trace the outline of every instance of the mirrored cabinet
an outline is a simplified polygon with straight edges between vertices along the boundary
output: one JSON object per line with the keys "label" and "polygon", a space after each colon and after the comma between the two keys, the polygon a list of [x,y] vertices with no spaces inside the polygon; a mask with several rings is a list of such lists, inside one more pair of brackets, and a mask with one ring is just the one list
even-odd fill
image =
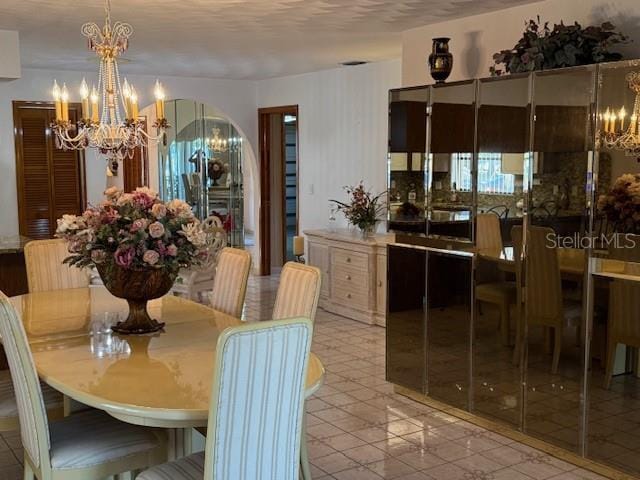
{"label": "mirrored cabinet", "polygon": [[633,475],[640,475],[640,415],[640,202],[640,61],[628,61],[390,91],[389,186],[389,229],[396,233],[396,243],[388,247],[387,379],[402,393],[416,392],[521,432],[536,439]]}

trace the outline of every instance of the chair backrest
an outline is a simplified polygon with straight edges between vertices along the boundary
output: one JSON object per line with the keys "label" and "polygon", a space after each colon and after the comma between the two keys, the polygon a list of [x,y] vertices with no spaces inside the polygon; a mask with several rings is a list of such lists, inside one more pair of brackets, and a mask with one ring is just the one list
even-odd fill
{"label": "chair backrest", "polygon": [[[549,240],[555,236],[554,230],[546,227],[529,226],[527,232],[527,256],[524,268],[524,288],[526,292],[526,305],[527,321],[531,324],[551,326],[559,326],[563,320],[563,307],[561,278],[557,248]],[[512,228],[512,236],[515,252],[519,252],[522,247],[522,227],[518,226]]]}
{"label": "chair backrest", "polygon": [[321,271],[316,267],[294,262],[287,262],[283,267],[281,272],[279,285],[274,306],[272,317],[274,319],[281,319],[297,317],[311,318],[312,322],[315,318],[319,297],[321,285]]}
{"label": "chair backrest", "polygon": [[36,292],[72,288],[89,287],[89,275],[88,271],[67,265],[62,262],[69,254],[67,247],[67,241],[63,239],[53,239],[49,240],[36,240],[28,242],[25,246],[24,251],[28,283],[30,293]]}
{"label": "chair backrest", "polygon": [[300,439],[303,415],[307,369],[312,335],[312,322],[307,318],[259,322],[226,329],[218,338],[208,429],[204,480],[272,479],[285,480],[298,480],[300,456]]}
{"label": "chair backrest", "polygon": [[495,214],[491,213],[485,213],[476,215],[476,247],[479,249],[494,249],[501,250],[503,247],[499,217]]}
{"label": "chair backrest", "polygon": [[22,443],[26,454],[36,468],[50,467],[50,460],[49,456],[50,442],[48,423],[41,389],[34,363],[22,322],[15,309],[6,296],[0,291],[0,333],[7,358],[14,388],[18,410]]}
{"label": "chair backrest", "polygon": [[220,218],[216,216],[209,216],[201,223],[206,236],[206,257],[200,269],[207,271],[216,267],[216,265],[221,252],[227,245],[227,233]]}
{"label": "chair backrest", "polygon": [[224,313],[240,318],[245,298],[247,283],[251,265],[251,256],[249,251],[226,247],[222,251],[219,257],[213,284],[213,288],[211,296],[211,303],[213,308]]}

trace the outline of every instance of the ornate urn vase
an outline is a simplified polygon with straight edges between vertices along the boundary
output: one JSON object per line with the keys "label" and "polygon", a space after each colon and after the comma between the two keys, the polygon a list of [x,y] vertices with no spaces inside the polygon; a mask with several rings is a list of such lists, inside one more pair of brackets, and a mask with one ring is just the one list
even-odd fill
{"label": "ornate urn vase", "polygon": [[433,43],[432,52],[429,56],[428,61],[431,75],[436,82],[437,83],[444,83],[449,76],[451,72],[453,64],[453,56],[449,51],[449,44],[450,38],[443,37],[433,38]]}
{"label": "ornate urn vase", "polygon": [[151,318],[147,311],[147,301],[165,296],[170,291],[176,279],[178,271],[165,268],[153,268],[136,270],[123,268],[113,263],[105,263],[96,266],[106,288],[114,296],[125,299],[129,306],[129,314],[125,321],[122,321],[111,327],[114,332],[127,335],[152,333],[163,329],[165,324]]}

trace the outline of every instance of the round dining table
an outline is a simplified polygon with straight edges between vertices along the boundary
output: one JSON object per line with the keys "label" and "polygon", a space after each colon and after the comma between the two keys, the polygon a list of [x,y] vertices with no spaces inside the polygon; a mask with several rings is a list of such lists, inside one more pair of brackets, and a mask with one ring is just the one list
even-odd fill
{"label": "round dining table", "polygon": [[[11,301],[21,316],[32,352],[36,369],[41,380],[71,399],[85,405],[105,411],[116,418],[132,424],[168,428],[175,437],[170,447],[176,457],[189,453],[191,429],[207,426],[217,341],[220,333],[227,328],[243,324],[242,320],[186,299],[170,295],[148,302],[148,310],[151,317],[167,324],[163,332],[142,336],[124,336],[112,333],[109,326],[126,317],[128,309],[127,302],[111,295],[103,286],[70,289],[33,293],[12,297]],[[311,352],[307,377],[307,397],[315,392],[323,382],[324,368],[319,359]]]}

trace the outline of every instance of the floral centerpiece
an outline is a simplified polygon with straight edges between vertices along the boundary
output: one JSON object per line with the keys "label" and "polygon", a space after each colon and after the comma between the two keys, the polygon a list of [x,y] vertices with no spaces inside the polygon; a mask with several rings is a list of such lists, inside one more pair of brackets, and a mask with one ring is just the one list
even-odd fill
{"label": "floral centerpiece", "polygon": [[108,290],[115,296],[126,299],[129,305],[129,317],[125,320],[111,328],[118,333],[148,333],[162,329],[164,325],[149,317],[146,307],[147,301],[165,295],[172,287],[180,268],[197,265],[205,253],[206,236],[188,204],[180,200],[173,200],[167,203],[162,202],[155,191],[142,187],[131,193],[124,193],[113,186],[104,192],[106,197],[99,205],[89,207],[81,216],[65,215],[58,221],[57,236],[67,240],[70,256],[63,262],[81,268],[95,266]]}
{"label": "floral centerpiece", "polygon": [[329,200],[336,205],[336,209],[344,214],[349,223],[359,228],[362,233],[364,239],[374,233],[376,225],[380,218],[386,210],[385,202],[382,200],[387,191],[373,196],[364,186],[361,181],[357,186],[345,186],[344,188],[351,200],[347,203],[336,200]]}
{"label": "floral centerpiece", "polygon": [[606,195],[601,195],[598,200],[598,210],[605,215],[609,222],[615,225],[616,232],[625,233],[640,233],[640,174],[625,174],[616,179],[613,186]]}

